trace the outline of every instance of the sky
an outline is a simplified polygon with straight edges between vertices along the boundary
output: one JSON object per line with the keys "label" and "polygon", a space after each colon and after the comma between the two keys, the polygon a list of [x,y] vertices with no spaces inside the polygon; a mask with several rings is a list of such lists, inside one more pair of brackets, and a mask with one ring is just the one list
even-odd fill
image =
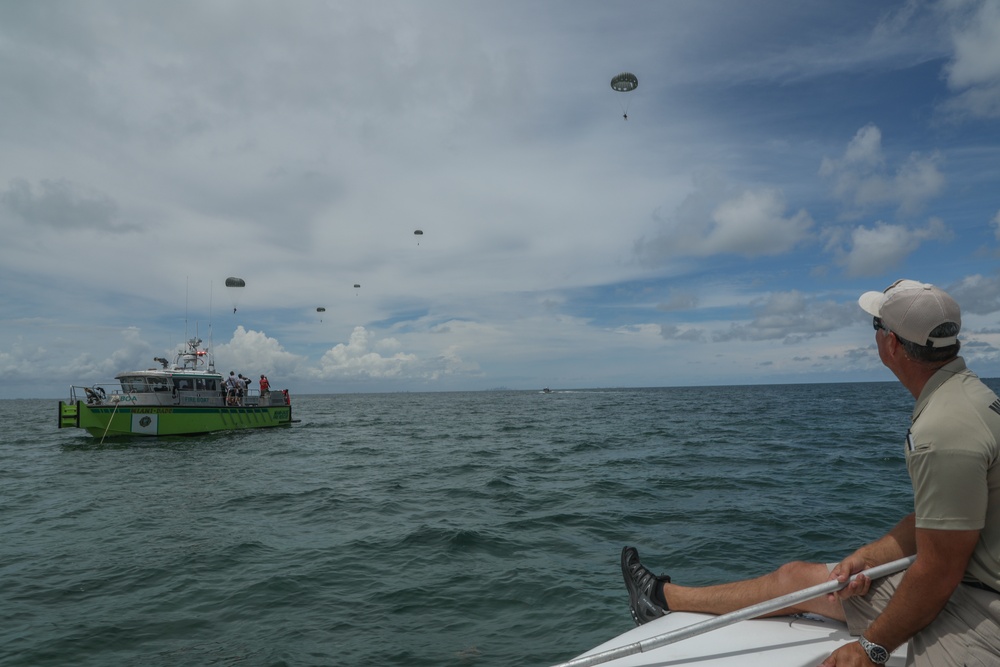
{"label": "sky", "polygon": [[[36,1],[0,4],[0,398],[63,398],[72,386],[111,381],[118,372],[153,367],[153,357],[173,357],[187,338],[202,337],[219,371],[269,376],[272,386],[298,393],[555,389],[874,381],[894,380],[878,359],[871,320],[857,305],[858,295],[908,277],[947,289],[963,305],[962,355],[981,377],[1000,377],[1000,1],[738,0],[621,1],[567,0],[176,1],[168,3]],[[635,74],[640,85],[631,93],[614,92],[609,80],[621,71]],[[242,277],[245,288],[226,288],[226,277]]]}

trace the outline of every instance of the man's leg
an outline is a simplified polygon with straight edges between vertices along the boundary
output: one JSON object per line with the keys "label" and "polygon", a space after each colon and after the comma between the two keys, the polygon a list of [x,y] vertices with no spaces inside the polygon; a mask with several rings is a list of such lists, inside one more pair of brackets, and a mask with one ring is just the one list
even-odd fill
{"label": "man's leg", "polygon": [[[783,565],[776,570],[757,578],[719,585],[700,587],[687,587],[671,583],[664,583],[664,597],[670,610],[722,614],[770,600],[826,582],[829,578],[829,570],[826,564],[795,561]],[[769,617],[809,612],[844,621],[845,616],[841,603],[837,600],[830,601],[826,594],[768,614]]]}
{"label": "man's leg", "polygon": [[[633,547],[624,547],[622,554],[622,570],[630,596],[630,609],[638,625],[670,611],[683,611],[716,614],[727,613],[824,583],[829,579],[829,567],[822,563],[791,562],[764,576],[732,583],[703,587],[686,587],[671,582],[668,577],[657,577],[639,562],[638,552]],[[829,599],[827,594],[766,615],[774,616],[808,612],[843,621],[846,616],[839,601]]]}

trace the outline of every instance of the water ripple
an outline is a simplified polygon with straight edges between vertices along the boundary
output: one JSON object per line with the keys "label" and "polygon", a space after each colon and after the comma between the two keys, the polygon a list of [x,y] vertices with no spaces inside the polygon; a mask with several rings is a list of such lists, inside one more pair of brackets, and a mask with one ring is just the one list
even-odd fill
{"label": "water ripple", "polygon": [[0,401],[7,437],[0,453],[5,537],[0,542],[0,665],[53,665],[404,665],[408,667],[544,665],[562,661],[632,626],[617,565],[622,544],[636,544],[648,562],[686,583],[704,584],[757,574],[790,558],[834,559],[890,527],[912,504],[901,449],[913,400],[895,384],[878,384],[538,392],[308,396],[297,399],[295,428],[172,439],[98,442],[55,426],[52,401]]}

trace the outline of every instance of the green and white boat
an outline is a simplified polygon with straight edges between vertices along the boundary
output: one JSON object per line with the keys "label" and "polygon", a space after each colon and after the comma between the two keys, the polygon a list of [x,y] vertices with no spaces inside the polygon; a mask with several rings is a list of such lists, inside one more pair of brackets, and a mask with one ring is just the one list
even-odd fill
{"label": "green and white boat", "polygon": [[100,383],[89,386],[70,386],[70,401],[59,401],[58,428],[82,428],[95,438],[134,436],[190,435],[228,430],[282,426],[292,423],[292,406],[287,390],[263,393],[248,386],[242,397],[227,387],[225,376],[215,370],[207,351],[201,348],[202,339],[194,338],[189,340],[172,367],[165,358],[154,358],[162,367],[119,373],[115,379],[118,383]]}

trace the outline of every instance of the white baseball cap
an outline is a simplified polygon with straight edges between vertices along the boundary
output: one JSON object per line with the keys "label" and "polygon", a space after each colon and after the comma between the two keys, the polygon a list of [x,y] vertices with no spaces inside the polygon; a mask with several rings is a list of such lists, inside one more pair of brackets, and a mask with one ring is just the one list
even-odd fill
{"label": "white baseball cap", "polygon": [[862,294],[858,301],[860,306],[871,315],[881,318],[885,326],[900,337],[915,344],[935,348],[947,347],[956,344],[958,335],[931,338],[930,333],[943,324],[952,323],[961,328],[961,314],[959,305],[952,297],[936,286],[912,280],[900,279],[881,292],[871,291]]}

